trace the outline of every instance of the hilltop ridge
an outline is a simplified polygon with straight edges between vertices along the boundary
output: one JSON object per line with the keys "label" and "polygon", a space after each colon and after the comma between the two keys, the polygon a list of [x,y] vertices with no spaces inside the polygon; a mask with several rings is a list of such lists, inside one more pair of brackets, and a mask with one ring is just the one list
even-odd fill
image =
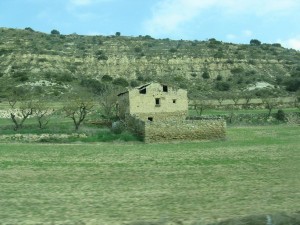
{"label": "hilltop ridge", "polygon": [[[68,92],[83,87],[87,87],[89,82],[103,83],[107,82],[122,86],[136,86],[145,82],[152,81],[166,82],[189,90],[202,92],[215,91],[242,90],[259,82],[265,82],[284,91],[288,89],[286,83],[295,78],[299,83],[300,65],[300,52],[292,49],[283,48],[279,43],[269,44],[255,43],[251,44],[241,44],[225,43],[212,38],[205,41],[195,41],[160,39],[155,39],[149,36],[127,37],[119,35],[111,36],[86,36],[74,34],[67,35],[55,34],[47,34],[35,31],[28,27],[23,30],[4,28],[0,28],[0,77],[2,85],[9,86],[40,86],[41,91],[57,94]],[[289,91],[297,91],[297,87]]]}

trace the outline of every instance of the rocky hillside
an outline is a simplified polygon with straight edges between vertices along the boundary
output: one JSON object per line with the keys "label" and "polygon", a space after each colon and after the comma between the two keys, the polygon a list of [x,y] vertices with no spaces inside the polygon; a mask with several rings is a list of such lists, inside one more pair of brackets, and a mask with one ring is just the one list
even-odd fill
{"label": "rocky hillside", "polygon": [[287,82],[291,79],[299,79],[300,69],[300,52],[295,50],[283,48],[278,44],[265,44],[257,43],[242,45],[221,42],[212,38],[206,41],[194,41],[159,39],[154,39],[149,36],[130,37],[118,36],[85,36],[74,34],[69,35],[49,34],[33,31],[30,27],[23,30],[0,28],[0,79],[3,91],[7,86],[23,86],[38,87],[40,92],[47,91],[56,95],[72,90],[83,87],[110,82],[116,85],[125,86],[135,86],[153,80],[160,81],[186,88],[199,91],[225,91],[238,89],[242,90],[259,82],[268,83],[283,90],[286,89]]}

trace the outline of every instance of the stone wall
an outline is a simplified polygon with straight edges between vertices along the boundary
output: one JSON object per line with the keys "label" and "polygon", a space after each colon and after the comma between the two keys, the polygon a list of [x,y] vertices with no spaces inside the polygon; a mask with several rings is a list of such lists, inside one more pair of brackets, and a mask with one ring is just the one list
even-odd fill
{"label": "stone wall", "polygon": [[127,125],[129,130],[142,138],[147,143],[159,142],[180,141],[210,140],[215,139],[224,139],[226,136],[226,122],[220,119],[212,120],[184,120],[180,121],[176,120],[160,121],[156,122],[152,121],[143,121],[136,117],[132,116],[128,116],[126,120]]}
{"label": "stone wall", "polygon": [[150,117],[151,119],[152,117],[153,122],[163,121],[184,120],[187,116],[187,111],[183,110],[183,111],[170,112],[162,113],[156,113],[152,112],[144,113],[135,114],[137,115],[135,116],[144,121],[148,121]]}
{"label": "stone wall", "polygon": [[184,120],[180,121],[175,121],[153,122],[145,122],[145,135],[144,140],[146,143],[157,142],[180,141],[208,140],[215,139],[224,139],[226,135],[226,124],[224,120],[206,120],[202,121],[192,120]]}

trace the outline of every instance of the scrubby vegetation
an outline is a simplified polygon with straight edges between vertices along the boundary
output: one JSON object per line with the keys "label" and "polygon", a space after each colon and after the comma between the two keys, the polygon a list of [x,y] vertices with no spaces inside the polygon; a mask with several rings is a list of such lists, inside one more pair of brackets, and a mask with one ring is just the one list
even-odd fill
{"label": "scrubby vegetation", "polygon": [[291,95],[299,90],[300,53],[296,50],[286,49],[278,44],[265,44],[255,39],[251,40],[249,45],[240,45],[222,42],[212,38],[207,41],[193,41],[162,39],[155,39],[148,36],[126,37],[117,32],[116,36],[84,36],[75,34],[63,35],[54,29],[48,34],[35,31],[28,27],[23,30],[0,28],[0,81],[1,85],[0,96],[4,97],[7,93],[4,87],[27,86],[39,86],[41,93],[57,96],[76,90],[80,87],[92,88],[90,89],[98,94],[104,84],[111,84],[123,87],[136,86],[151,81],[161,81],[172,85],[189,89],[190,93],[202,94],[219,91],[243,91],[262,82],[269,84],[283,95]]}

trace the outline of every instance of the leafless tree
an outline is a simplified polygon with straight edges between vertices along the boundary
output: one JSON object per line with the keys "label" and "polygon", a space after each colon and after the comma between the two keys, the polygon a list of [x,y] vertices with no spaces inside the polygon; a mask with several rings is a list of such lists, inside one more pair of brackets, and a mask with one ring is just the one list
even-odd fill
{"label": "leafless tree", "polygon": [[72,99],[68,100],[68,103],[63,107],[63,111],[65,112],[66,117],[71,118],[74,124],[75,128],[75,129],[77,132],[81,124],[85,119],[87,115],[92,109],[94,106],[94,102],[90,99],[86,97],[72,97]]}
{"label": "leafless tree", "polygon": [[241,96],[239,92],[232,92],[230,95],[230,96],[233,101],[235,106],[237,106],[237,105],[239,101]]}
{"label": "leafless tree", "polygon": [[50,119],[50,115],[54,112],[54,109],[51,109],[48,105],[47,107],[46,103],[41,100],[39,100],[34,103],[35,105],[35,112],[34,112],[36,119],[37,119],[39,128],[42,129],[48,124]]}
{"label": "leafless tree", "polygon": [[212,107],[212,104],[210,100],[206,99],[204,100],[203,98],[202,100],[194,101],[194,105],[196,113],[200,116],[202,115],[203,111]]}
{"label": "leafless tree", "polygon": [[242,99],[243,97],[245,101],[244,105],[244,108],[249,108],[250,102],[254,96],[254,93],[250,91],[246,91],[242,93]]}
{"label": "leafless tree", "polygon": [[107,88],[106,91],[101,94],[100,99],[100,104],[101,112],[104,117],[108,119],[110,119],[117,116],[117,104],[118,96],[117,96],[121,91],[120,89],[116,89],[111,87],[109,88]]}
{"label": "leafless tree", "polygon": [[262,98],[262,101],[265,106],[266,109],[268,109],[268,117],[270,117],[271,113],[274,108],[278,103],[276,98],[266,97],[267,98]]}
{"label": "leafless tree", "polygon": [[18,108],[16,107],[17,101],[18,100],[13,100],[15,101],[9,101],[9,105],[11,106],[10,118],[11,116],[12,121],[14,124],[14,130],[18,130],[22,128],[25,121],[29,116],[33,115],[35,109],[32,100],[23,101],[21,102],[19,107]]}
{"label": "leafless tree", "polygon": [[16,88],[11,90],[10,89],[7,99],[11,109],[10,111],[10,115],[11,119],[14,124],[14,130],[18,130],[22,128],[25,121],[32,115],[33,115],[35,108],[30,96],[27,92],[29,91],[23,88]]}

